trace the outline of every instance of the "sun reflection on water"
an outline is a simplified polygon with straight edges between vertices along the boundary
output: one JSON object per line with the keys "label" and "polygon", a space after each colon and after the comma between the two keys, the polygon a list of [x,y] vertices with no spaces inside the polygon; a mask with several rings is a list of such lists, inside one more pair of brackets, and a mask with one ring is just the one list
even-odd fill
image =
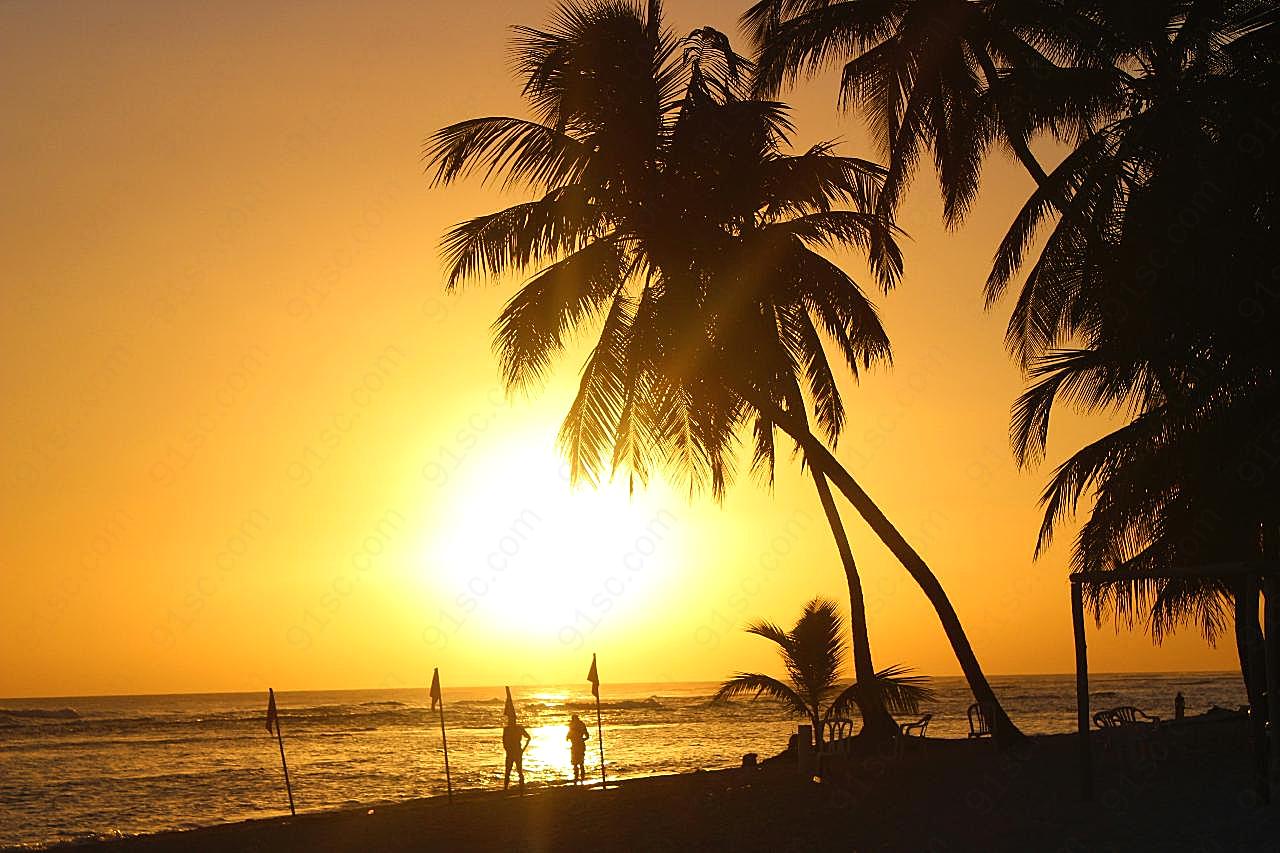
{"label": "sun reflection on water", "polygon": [[524,756],[524,764],[526,776],[550,781],[560,778],[572,780],[572,769],[569,742],[566,738],[568,730],[567,724],[538,726],[529,728],[531,740]]}

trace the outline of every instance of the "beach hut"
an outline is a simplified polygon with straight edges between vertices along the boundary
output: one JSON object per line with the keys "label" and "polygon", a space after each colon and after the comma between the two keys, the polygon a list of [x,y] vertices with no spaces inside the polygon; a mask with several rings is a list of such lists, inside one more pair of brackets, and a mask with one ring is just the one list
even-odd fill
{"label": "beach hut", "polygon": [[[1075,650],[1077,709],[1077,721],[1079,740],[1081,793],[1086,802],[1093,799],[1094,778],[1091,744],[1088,668],[1083,599],[1083,586],[1087,584],[1107,584],[1130,580],[1186,578],[1190,577],[1239,581],[1262,586],[1269,610],[1280,602],[1280,560],[1255,560],[1138,571],[1081,571],[1069,575]],[[1270,779],[1280,766],[1280,743],[1272,742],[1269,762],[1266,739],[1268,726],[1262,715],[1262,707],[1250,706],[1251,735],[1257,792],[1261,802],[1270,803]],[[1275,630],[1266,632],[1264,640],[1253,636],[1246,645],[1246,656],[1260,655],[1266,671],[1270,736],[1274,741],[1280,733],[1280,685],[1276,683],[1277,662],[1280,658],[1280,636]]]}

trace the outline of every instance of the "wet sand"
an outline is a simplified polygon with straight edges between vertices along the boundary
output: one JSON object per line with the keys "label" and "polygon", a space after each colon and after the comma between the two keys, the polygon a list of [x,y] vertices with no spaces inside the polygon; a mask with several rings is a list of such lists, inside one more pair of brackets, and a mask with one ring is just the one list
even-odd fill
{"label": "wet sand", "polygon": [[610,790],[549,788],[519,796],[493,792],[463,792],[451,804],[443,797],[78,845],[75,849],[113,853],[161,853],[165,851],[426,851],[501,850],[524,851],[598,850],[901,851],[1124,851],[1280,851],[1280,806],[1257,803],[1243,722],[1233,719],[1137,730],[1108,743],[1094,736],[1098,796],[1092,805],[1080,801],[1076,740],[1069,736],[1030,737],[1019,747],[999,752],[989,741],[934,740],[901,756],[859,756],[820,785],[802,780],[792,760],[769,761],[764,767],[626,780]]}

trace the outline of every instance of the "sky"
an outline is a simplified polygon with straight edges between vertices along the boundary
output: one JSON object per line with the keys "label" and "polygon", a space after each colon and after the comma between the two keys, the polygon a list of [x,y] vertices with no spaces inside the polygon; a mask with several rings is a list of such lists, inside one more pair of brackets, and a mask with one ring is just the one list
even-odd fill
{"label": "sky", "polygon": [[[518,281],[443,291],[438,239],[450,224],[522,199],[470,183],[434,189],[422,172],[421,142],[439,126],[484,114],[524,114],[505,53],[510,24],[541,24],[551,6],[540,0],[445,5],[425,2],[220,4],[126,0],[109,4],[24,0],[3,4],[0,32],[0,188],[0,392],[5,402],[0,461],[0,697],[426,686],[433,666],[457,686],[580,682],[595,651],[604,681],[711,680],[777,666],[769,644],[740,630],[759,617],[789,625],[814,594],[848,600],[844,576],[815,492],[790,459],[770,491],[743,474],[721,505],[660,478],[630,496],[625,481],[572,489],[554,443],[586,350],[574,347],[535,394],[507,397],[490,346],[489,326]],[[942,579],[988,674],[1070,672],[1072,661],[1065,533],[1045,557],[1032,561],[1040,491],[1052,465],[1108,426],[1105,420],[1058,416],[1046,465],[1020,472],[1007,448],[1008,410],[1023,380],[1002,346],[1008,301],[985,311],[981,289],[996,243],[1031,187],[1015,163],[996,157],[985,172],[983,195],[963,229],[944,229],[933,175],[922,171],[901,212],[907,272],[899,288],[876,298],[894,346],[895,364],[844,384],[850,420],[837,454]],[[925,597],[847,504],[843,512],[865,587],[876,665],[901,663],[935,676],[959,671]],[[1190,630],[1154,648],[1147,637],[1105,625],[1089,634],[1095,671],[1204,670],[1234,667],[1231,643],[1212,649]],[[856,116],[838,115],[829,75],[791,91],[799,147],[837,137],[846,153],[878,157]],[[666,12],[676,32],[710,24],[733,34],[744,4],[675,0]]]}

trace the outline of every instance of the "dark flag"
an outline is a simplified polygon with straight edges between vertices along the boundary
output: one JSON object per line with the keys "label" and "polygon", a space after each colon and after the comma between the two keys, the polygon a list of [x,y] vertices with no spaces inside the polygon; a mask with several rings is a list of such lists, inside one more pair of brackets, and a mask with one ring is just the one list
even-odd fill
{"label": "dark flag", "polygon": [[592,663],[586,679],[592,684],[592,692],[596,700],[597,722],[601,767],[602,788],[607,787],[605,771],[605,765],[599,688],[600,684],[595,653],[593,653]]}
{"label": "dark flag", "polygon": [[278,724],[278,714],[273,690],[269,688],[269,700],[266,718],[266,729],[268,733],[274,734]]}
{"label": "dark flag", "polygon": [[449,764],[447,740],[444,717],[444,707],[438,667],[433,670],[433,677],[430,690],[431,706],[432,710],[439,709],[439,715],[447,786],[449,801],[452,802],[452,785]]}
{"label": "dark flag", "polygon": [[282,734],[279,723],[277,708],[273,689],[269,688],[269,699],[266,720],[266,726],[268,733],[274,733],[277,738],[291,814],[296,816],[296,810],[293,799],[287,764],[283,745]]}

